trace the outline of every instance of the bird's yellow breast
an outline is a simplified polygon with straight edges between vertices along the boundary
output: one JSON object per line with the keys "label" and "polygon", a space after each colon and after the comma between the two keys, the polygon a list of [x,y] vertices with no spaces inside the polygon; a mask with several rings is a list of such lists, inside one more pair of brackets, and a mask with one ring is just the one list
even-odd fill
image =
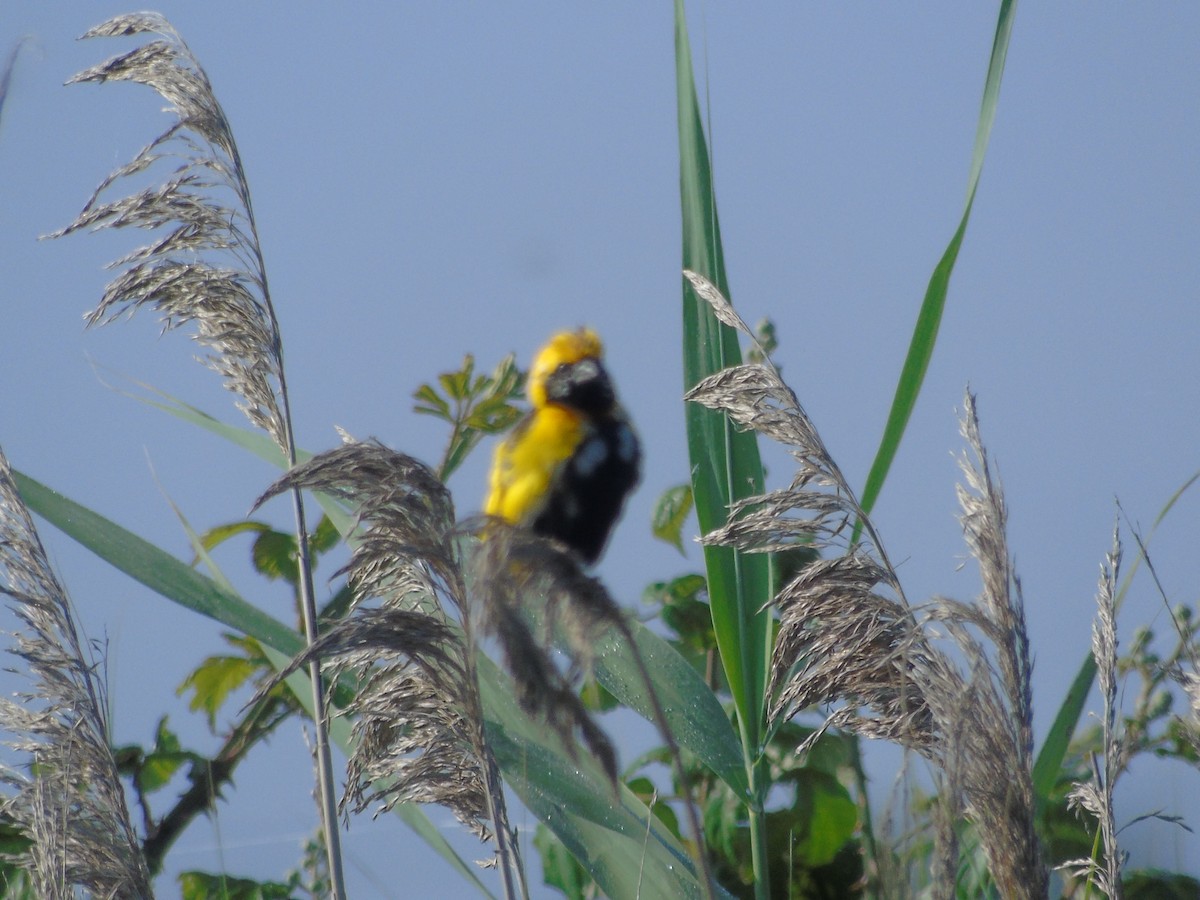
{"label": "bird's yellow breast", "polygon": [[496,449],[484,512],[518,526],[529,526],[541,510],[550,494],[551,484],[564,461],[570,457],[585,435],[587,426],[583,416],[567,408],[552,405],[533,410]]}

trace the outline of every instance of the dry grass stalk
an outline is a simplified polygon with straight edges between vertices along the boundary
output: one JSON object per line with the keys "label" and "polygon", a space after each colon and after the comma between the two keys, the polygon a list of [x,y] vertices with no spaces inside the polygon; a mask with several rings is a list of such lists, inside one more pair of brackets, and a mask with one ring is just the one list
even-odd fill
{"label": "dry grass stalk", "polygon": [[0,452],[0,591],[15,601],[13,609],[27,631],[15,634],[12,652],[26,664],[33,689],[18,695],[19,702],[0,700],[0,716],[12,747],[31,758],[33,773],[27,777],[10,768],[0,769],[0,779],[16,792],[3,801],[2,816],[14,822],[31,844],[17,862],[28,869],[37,896],[44,898],[74,898],[80,888],[97,897],[142,898],[152,897],[149,874],[129,815],[115,760],[111,754],[104,691],[95,664],[87,661],[66,594],[52,571],[29,513],[17,491],[7,459]]}
{"label": "dry grass stalk", "polygon": [[[352,505],[362,525],[348,569],[356,600],[352,614],[337,622],[279,677],[314,659],[337,660],[331,685],[342,671],[355,671],[363,684],[345,713],[356,716],[355,745],[349,764],[349,779],[343,803],[358,812],[377,802],[384,811],[399,802],[435,802],[445,806],[482,839],[490,840],[489,822],[497,834],[510,835],[501,793],[489,797],[490,763],[471,655],[447,608],[466,621],[466,585],[453,543],[454,513],[450,494],[432,472],[418,461],[375,443],[351,443],[308,460],[283,477],[258,500],[258,505],[281,492],[302,488],[325,492]],[[360,605],[369,598],[381,601],[378,609]]]}
{"label": "dry grass stalk", "polygon": [[[728,525],[704,537],[705,541],[763,553],[803,544],[836,554],[811,565],[781,589],[774,602],[781,619],[772,665],[772,720],[784,719],[812,706],[838,704],[813,739],[829,727],[848,728],[863,736],[885,738],[917,752],[939,767],[942,811],[938,889],[949,897],[958,861],[952,825],[960,808],[975,824],[994,880],[1004,897],[1044,897],[1048,881],[1035,832],[1032,781],[1030,662],[1021,595],[1006,548],[1004,499],[991,474],[978,431],[973,396],[967,395],[963,431],[974,458],[963,462],[966,484],[959,494],[967,543],[980,565],[984,591],[974,605],[938,599],[924,610],[924,621],[918,621],[875,530],[796,397],[763,352],[764,363],[732,367],[703,380],[687,398],[726,412],[734,422],[784,444],[798,463],[790,486],[735,504]],[[715,288],[699,275],[684,273],[722,320],[754,340],[754,336]],[[968,663],[966,675],[935,644],[940,629],[947,631]],[[866,540],[850,543],[845,532],[857,521]],[[997,665],[971,631],[978,630],[996,651]]]}
{"label": "dry grass stalk", "polygon": [[[154,35],[147,43],[76,75],[69,83],[130,81],[147,85],[165,99],[176,119],[165,131],[101,183],[76,219],[54,237],[78,231],[133,227],[158,233],[151,242],[110,265],[120,273],[108,284],[99,305],[86,316],[88,324],[103,324],[147,306],[157,311],[165,331],[191,324],[195,339],[211,352],[202,361],[222,376],[225,387],[238,397],[238,407],[280,447],[288,467],[296,463],[280,332],[271,298],[247,179],[230,124],[200,63],[174,28],[158,13],[120,15],[86,32],[85,38]],[[331,754],[324,724],[319,668],[314,661],[310,674],[316,718],[317,783],[334,898],[345,896],[334,800]],[[299,494],[292,497],[299,549],[301,608],[308,643],[315,641],[317,624],[307,529]],[[137,184],[153,174],[155,183],[118,199],[106,199],[113,187]]]}
{"label": "dry grass stalk", "polygon": [[[953,732],[947,727],[948,747],[959,770],[966,813],[975,823],[991,874],[1003,897],[1044,897],[1049,880],[1037,834],[1033,784],[1032,667],[1021,590],[1007,547],[1007,510],[1000,484],[992,472],[980,434],[974,396],[966,392],[961,430],[968,449],[960,461],[965,483],[957,488],[965,540],[979,567],[983,591],[974,603],[962,604],[940,597],[931,608],[931,618],[944,625],[971,667],[963,688],[947,691],[948,701],[942,705],[940,693],[932,690],[939,722],[958,722]],[[969,629],[976,629],[986,641],[978,641]]]}
{"label": "dry grass stalk", "polygon": [[[85,38],[153,34],[159,38],[75,75],[68,83],[130,81],[150,86],[166,100],[177,119],[130,162],[114,171],[101,183],[76,219],[53,237],[80,231],[133,227],[165,233],[110,265],[121,272],[109,283],[98,306],[87,315],[88,324],[104,324],[146,305],[158,311],[165,331],[192,323],[197,341],[214,352],[203,361],[223,376],[226,387],[241,397],[239,405],[253,423],[267,431],[285,452],[289,443],[278,391],[283,379],[281,344],[254,218],[247,178],[229,123],[204,70],[171,24],[155,12],[118,16],[86,32]],[[117,199],[105,200],[111,189],[150,172],[164,171],[164,180]]]}
{"label": "dry grass stalk", "polygon": [[[433,472],[420,462],[373,442],[351,442],[300,465],[278,482],[259,501],[294,487],[326,492],[352,505],[362,525],[349,567],[356,607],[292,667],[309,658],[337,659],[336,671],[354,669],[365,682],[348,712],[359,716],[346,800],[357,811],[378,800],[387,807],[399,801],[435,802],[448,806],[481,837],[496,833],[503,871],[519,871],[516,844],[507,821],[499,775],[487,743],[474,655],[482,639],[496,639],[523,709],[550,724],[572,754],[579,740],[598,761],[616,786],[616,757],[610,742],[578,699],[575,674],[589,663],[583,650],[594,643],[595,629],[619,619],[619,610],[598,582],[584,575],[570,555],[540,538],[493,521],[465,527],[486,535],[468,561],[460,555],[466,533],[455,524],[452,498]],[[560,671],[554,660],[553,635],[565,633],[575,661],[567,672]],[[544,636],[537,635],[528,611],[535,597],[545,600]],[[371,597],[381,601],[378,609],[360,605]]]}
{"label": "dry grass stalk", "polygon": [[1092,628],[1092,651],[1095,659],[1102,703],[1103,771],[1097,759],[1092,758],[1093,780],[1085,783],[1076,783],[1068,796],[1070,806],[1078,812],[1085,811],[1095,818],[1099,826],[1103,844],[1102,859],[1083,858],[1066,861],[1059,867],[1077,877],[1088,879],[1109,897],[1118,898],[1122,896],[1121,870],[1124,856],[1117,843],[1113,791],[1116,779],[1125,767],[1128,747],[1118,734],[1116,600],[1121,557],[1121,546],[1118,532],[1114,529],[1113,547],[1102,566],[1097,593],[1098,612]]}
{"label": "dry grass stalk", "polygon": [[[846,727],[867,736],[888,738],[928,756],[937,756],[936,727],[913,668],[947,665],[920,629],[872,525],[859,506],[853,492],[796,397],[767,358],[764,363],[736,366],[703,379],[686,398],[726,413],[739,426],[752,429],[786,446],[798,466],[789,486],[735,504],[726,526],[703,537],[703,542],[732,546],[751,552],[766,552],[806,545],[837,554],[810,565],[781,590],[775,600],[781,618],[772,665],[772,720],[778,721],[816,704],[844,704],[829,716],[824,727]],[[754,340],[752,333],[713,285],[695,273],[685,272],[700,296],[709,301],[720,319]],[[847,533],[854,522],[861,522],[865,541],[849,545]]]}

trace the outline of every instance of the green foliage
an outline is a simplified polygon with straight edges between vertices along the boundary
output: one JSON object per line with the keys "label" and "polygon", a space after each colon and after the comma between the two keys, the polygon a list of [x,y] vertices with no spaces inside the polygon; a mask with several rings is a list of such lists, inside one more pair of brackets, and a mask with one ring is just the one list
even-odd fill
{"label": "green foliage", "polygon": [[689,573],[664,582],[656,582],[648,586],[643,593],[642,602],[658,609],[658,617],[678,638],[677,647],[687,658],[694,658],[694,654],[709,654],[715,651],[717,646],[713,629],[711,612],[707,599],[707,583],[704,577],[697,573]]}
{"label": "green foliage", "polygon": [[880,444],[862,492],[861,505],[864,511],[870,512],[881,490],[917,400],[936,342],[951,277],[968,224],[998,106],[1000,88],[1016,11],[1016,0],[1002,0],[985,82],[972,157],[965,204],[957,228],[931,276],[921,305]]}
{"label": "green foliage", "polygon": [[440,479],[445,482],[483,437],[503,432],[514,424],[521,412],[512,404],[523,388],[524,377],[515,365],[515,358],[511,353],[502,360],[490,376],[475,373],[473,356],[467,354],[460,369],[439,374],[436,385],[424,382],[414,393],[414,412],[435,417],[451,425],[451,434],[437,472]]}
{"label": "green foliage", "polygon": [[1122,883],[1125,900],[1200,900],[1200,880],[1187,875],[1149,869],[1129,873],[1123,878]]}
{"label": "green foliage", "polygon": [[571,900],[580,900],[595,896],[595,884],[585,870],[550,829],[540,822],[537,826],[533,843],[539,854],[542,866],[542,875],[544,884],[557,889]]}
{"label": "green foliage", "polygon": [[37,900],[34,894],[34,887],[27,873],[16,861],[28,851],[31,842],[28,836],[6,817],[0,817],[0,898],[7,900]]}
{"label": "green foliage", "polygon": [[[795,750],[814,730],[792,721],[766,733],[767,681],[776,622],[765,609],[774,592],[818,558],[812,547],[798,546],[767,556],[706,547],[704,574],[691,572],[652,583],[642,595],[668,633],[666,638],[634,622],[634,640],[666,705],[671,730],[688,754],[686,780],[699,799],[711,859],[725,891],[744,898],[851,897],[861,892],[869,824],[860,818],[862,775],[854,738],[827,732],[803,758]],[[699,892],[676,811],[687,792],[677,779],[662,788],[666,749],[653,747],[631,766],[615,798],[593,766],[546,742],[544,731],[518,711],[502,674],[481,659],[487,733],[507,781],[540,821],[535,838],[545,882],[573,898],[608,895],[690,896]],[[295,631],[156,547],[28,478],[17,476],[29,505],[109,562],[173,601],[237,630],[224,638],[236,652],[205,658],[178,688],[215,734],[230,697],[272,675],[302,644]],[[868,510],[881,489],[916,402],[934,348],[952,273],[966,230],[994,118],[1015,7],[1007,0],[1001,6],[976,134],[966,201],[953,235],[930,277],[862,503]],[[692,404],[686,410],[692,482],[666,489],[653,509],[652,534],[686,555],[682,531],[694,510],[704,533],[725,522],[731,502],[762,490],[765,478],[754,435],[737,431],[724,416]],[[485,436],[503,432],[516,421],[523,378],[511,355],[485,376],[468,354],[459,366],[416,388],[414,411],[449,424],[450,432],[437,472],[445,482]],[[698,103],[682,0],[676,0],[675,16],[684,266],[702,273],[729,296],[706,132]],[[1088,778],[1087,758],[1101,750],[1098,728],[1085,731],[1070,745],[1096,670],[1090,656],[1083,664],[1038,757],[1035,776],[1045,842],[1054,860],[1088,856],[1095,845],[1088,825],[1065,811],[1070,783]],[[1133,711],[1122,720],[1132,751],[1198,763],[1196,734],[1173,711],[1167,682],[1200,629],[1190,608],[1172,613],[1178,639],[1174,651],[1158,652],[1149,629],[1136,635],[1121,670],[1142,685]],[[179,878],[186,900],[319,897],[329,890],[322,843],[309,841],[298,869],[275,883],[188,871]],[[216,761],[183,748],[164,715],[148,749],[132,744],[113,751],[143,804],[190,766],[199,774]],[[685,282],[683,289],[684,380],[687,387],[742,358],[737,338]],[[650,718],[648,694],[629,648],[612,636],[595,648],[594,677],[581,690],[591,710],[626,708]],[[257,520],[214,527],[201,537],[205,551],[247,534],[255,572],[298,588],[302,581],[296,537]],[[241,754],[305,702],[282,688],[225,730]],[[1136,872],[1125,879],[1126,897],[1199,898],[1200,882],[1168,873]],[[271,443],[177,403],[165,408],[276,462],[283,461]],[[977,839],[963,826],[959,894],[986,896],[990,888]],[[338,548],[353,526],[329,505],[309,540],[315,558]],[[400,809],[415,829],[471,879],[470,869],[411,807]],[[766,360],[779,343],[772,322],[762,320],[750,361]],[[0,863],[6,898],[29,891],[22,874]],[[323,611],[326,618],[346,614],[352,595],[343,585]],[[0,826],[0,852],[20,852],[27,839]],[[932,844],[921,838],[912,858],[929,858]]]}
{"label": "green foliage", "polygon": [[257,641],[252,638],[225,634],[224,639],[232,646],[242,651],[241,655],[234,656],[228,655],[210,656],[185,678],[177,690],[178,695],[190,691],[189,709],[194,712],[203,711],[206,715],[210,730],[217,733],[217,714],[231,694],[271,670],[269,663]]}
{"label": "green foliage", "polygon": [[682,536],[683,528],[693,508],[693,501],[691,485],[685,483],[669,488],[659,496],[652,513],[652,532],[655,537],[674,546],[683,554],[684,550]]}
{"label": "green foliage", "polygon": [[141,796],[153,793],[165,787],[185,763],[194,763],[203,760],[203,756],[193,751],[184,750],[177,736],[168,726],[168,719],[164,715],[158,723],[152,748],[145,749],[138,745],[128,745],[113,749],[121,774],[130,777]]}
{"label": "green foliage", "polygon": [[179,880],[182,900],[288,900],[292,895],[288,885],[275,882],[260,882],[249,879],[231,877],[224,875],[216,875],[195,871],[181,873]]}
{"label": "green foliage", "polygon": [[[748,353],[748,361],[755,363],[762,364],[770,358],[778,346],[776,327],[773,321],[767,318],[762,318],[754,327],[754,335],[757,342],[756,346],[752,347]],[[776,363],[776,368],[781,369],[780,365]]]}

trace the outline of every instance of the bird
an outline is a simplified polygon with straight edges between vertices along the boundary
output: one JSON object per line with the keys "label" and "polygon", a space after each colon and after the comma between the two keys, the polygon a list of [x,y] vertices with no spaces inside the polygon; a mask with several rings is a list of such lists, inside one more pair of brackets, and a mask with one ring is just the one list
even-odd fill
{"label": "bird", "polygon": [[640,479],[641,443],[617,396],[603,361],[603,344],[594,329],[583,327],[554,334],[535,356],[527,380],[527,398],[531,408],[495,449],[484,513],[556,541],[573,550],[588,566],[597,563],[627,498]]}

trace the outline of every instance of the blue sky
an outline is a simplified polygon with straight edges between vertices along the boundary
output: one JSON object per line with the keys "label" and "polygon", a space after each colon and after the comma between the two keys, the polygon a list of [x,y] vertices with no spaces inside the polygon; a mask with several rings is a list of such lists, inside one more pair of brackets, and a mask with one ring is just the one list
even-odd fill
{"label": "blue sky", "polygon": [[[314,451],[336,443],[335,425],[433,460],[445,434],[411,411],[411,390],[471,352],[487,368],[510,350],[526,359],[551,330],[589,322],[607,338],[611,370],[647,445],[647,472],[599,572],[631,606],[647,583],[700,565],[648,540],[648,514],[657,492],[686,478],[679,358],[679,208],[670,3],[376,4],[352,14],[319,5],[158,3],[204,64],[232,123],[247,170],[280,320],[300,442]],[[911,598],[972,596],[977,586],[955,516],[957,415],[965,385],[977,392],[984,436],[1008,491],[1011,545],[1023,583],[1036,662],[1035,705],[1041,735],[1089,645],[1096,579],[1119,502],[1144,531],[1173,492],[1200,467],[1200,309],[1200,57],[1200,8],[1190,4],[1028,4],[1019,9],[992,141],[925,388],[877,509],[877,523]],[[749,321],[771,316],[781,339],[778,361],[852,483],[862,485],[879,439],[920,299],[960,215],[996,10],[994,4],[772,4],[691,4],[689,14],[702,99],[710,111],[716,184],[734,303]],[[274,474],[265,466],[106,387],[127,377],[147,382],[241,425],[232,404],[181,334],[162,338],[149,316],[84,333],[81,317],[101,296],[105,263],[141,243],[134,234],[36,240],[70,221],[99,181],[168,125],[158,97],[134,85],[61,87],[67,77],[128,45],[73,38],[124,7],[108,2],[12,2],[0,9],[2,46],[27,37],[0,128],[0,273],[6,314],[0,368],[0,442],[15,466],[184,557],[190,553],[168,498],[199,528],[239,518]],[[91,636],[106,643],[117,742],[148,741],[162,711],[198,748],[214,745],[173,693],[201,656],[221,649],[219,629],[111,573],[47,527],[44,535]],[[181,840],[175,864],[259,876],[280,875],[311,826],[306,751],[296,729],[279,735],[240,772],[232,801]],[[346,840],[354,896],[403,896],[452,879],[393,822],[358,818]],[[1159,530],[1150,551],[1171,602],[1196,602],[1200,503],[1188,493]],[[1143,761],[1118,795],[1118,818],[1198,809],[1195,772]],[[1123,832],[1137,864],[1179,867],[1200,856],[1197,837],[1153,821]],[[1146,622],[1166,636],[1170,625],[1151,583],[1139,577],[1120,619],[1124,639]],[[246,575],[243,546],[217,556],[249,598],[285,617],[286,595]],[[487,458],[482,452],[451,481],[460,515],[478,510]],[[895,760],[879,753],[872,776],[886,790]]]}

